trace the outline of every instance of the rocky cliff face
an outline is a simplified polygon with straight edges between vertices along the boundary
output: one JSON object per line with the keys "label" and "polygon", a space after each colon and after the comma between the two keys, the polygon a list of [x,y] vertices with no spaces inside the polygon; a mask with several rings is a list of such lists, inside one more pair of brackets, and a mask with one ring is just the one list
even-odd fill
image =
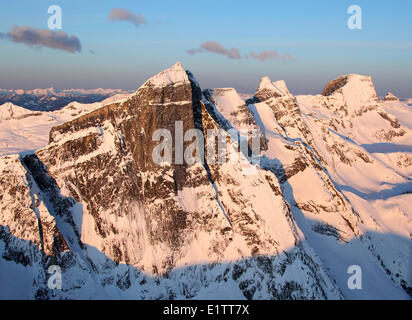
{"label": "rocky cliff face", "polygon": [[[0,158],[2,211],[0,240],[1,268],[13,268],[17,275],[22,265],[30,272],[21,285],[25,298],[218,298],[279,299],[339,299],[351,296],[345,282],[347,265],[367,261],[361,259],[376,259],[376,266],[372,263],[373,276],[368,283],[381,279],[385,291],[403,298],[410,287],[405,262],[397,256],[383,256],[382,247],[375,246],[366,233],[365,218],[374,219],[373,214],[367,211],[359,213],[337,183],[333,171],[334,166],[319,138],[338,155],[347,152],[324,132],[330,122],[322,119],[321,135],[313,128],[311,120],[303,112],[299,101],[289,91],[284,82],[273,82],[268,78],[263,79],[254,97],[245,103],[233,89],[202,90],[192,74],[178,63],[149,80],[125,101],[108,105],[53,128],[50,132],[49,144],[37,152]],[[246,154],[238,152],[239,144],[233,135],[228,135],[225,147],[228,151],[237,151],[238,161],[217,162],[218,155],[207,157],[211,130],[239,132],[244,129],[259,131],[261,146],[258,165],[249,162]],[[152,156],[159,144],[153,138],[158,129],[168,129],[173,138],[172,161],[155,162]],[[63,289],[59,290],[47,288],[47,267],[57,265],[62,268]],[[180,162],[175,155],[184,150],[200,150],[200,161],[194,163]],[[181,131],[195,129],[203,135],[199,139],[173,140]],[[371,163],[368,153],[352,147],[354,153],[358,152],[362,162]],[[347,94],[345,87],[352,81],[347,82],[324,99],[329,99],[339,91]],[[335,269],[334,257],[343,263]],[[393,257],[399,263],[387,267]],[[5,285],[11,285],[6,279],[0,278]],[[340,106],[333,110],[341,115]],[[368,103],[377,104],[373,97]]]}

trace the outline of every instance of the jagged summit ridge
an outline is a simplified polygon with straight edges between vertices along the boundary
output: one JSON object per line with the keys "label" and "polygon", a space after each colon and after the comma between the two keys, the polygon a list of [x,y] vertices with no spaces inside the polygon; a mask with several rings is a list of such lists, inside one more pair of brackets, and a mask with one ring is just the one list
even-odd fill
{"label": "jagged summit ridge", "polygon": [[264,101],[273,98],[281,97],[284,93],[276,87],[268,76],[264,76],[261,80],[258,88],[255,94],[255,98],[256,96],[260,101]]}
{"label": "jagged summit ridge", "polygon": [[247,104],[251,104],[256,103],[263,102],[270,99],[282,97],[291,96],[290,92],[287,87],[286,82],[282,80],[274,82],[273,83],[269,76],[266,76],[261,78],[258,88],[253,96],[246,101]]}
{"label": "jagged summit ridge", "polygon": [[265,91],[273,92],[274,95],[282,96],[286,95],[290,93],[284,80],[281,80],[273,82],[272,81],[269,76],[266,76],[261,78],[258,89],[257,88],[257,93]]}

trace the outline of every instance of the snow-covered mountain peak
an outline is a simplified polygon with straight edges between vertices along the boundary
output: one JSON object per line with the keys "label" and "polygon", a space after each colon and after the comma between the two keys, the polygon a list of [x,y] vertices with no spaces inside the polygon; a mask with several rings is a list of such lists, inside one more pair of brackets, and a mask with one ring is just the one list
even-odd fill
{"label": "snow-covered mountain peak", "polygon": [[178,84],[186,84],[190,83],[188,76],[186,72],[182,66],[181,62],[177,62],[177,63],[168,69],[165,70],[152,77],[148,80],[145,83],[142,87],[146,86],[163,87],[167,86],[171,84],[177,85]]}
{"label": "snow-covered mountain peak", "polygon": [[54,95],[58,94],[53,86],[49,88],[43,89],[35,89],[31,91],[33,93],[31,94],[39,95],[43,95],[54,94]]}
{"label": "snow-covered mountain peak", "polygon": [[268,100],[272,98],[278,98],[284,96],[289,95],[290,93],[284,81],[279,81],[273,82],[268,76],[264,76],[266,77],[261,78],[259,86],[254,96],[248,103],[253,102],[262,102]]}
{"label": "snow-covered mountain peak", "polygon": [[350,75],[342,76],[329,82],[323,91],[322,95],[331,97],[336,100],[340,100],[345,103],[348,109],[347,111],[351,114],[357,114],[367,107],[378,104],[378,97],[371,77],[355,74],[348,74]]}
{"label": "snow-covered mountain peak", "polygon": [[35,112],[26,109],[9,102],[1,105],[0,106],[0,121],[14,119],[19,119],[35,114]]}
{"label": "snow-covered mountain peak", "polygon": [[177,62],[176,64],[152,77],[148,80],[133,94],[127,99],[128,103],[134,103],[135,99],[139,100],[138,104],[151,105],[158,105],[167,106],[170,104],[186,105],[185,104],[191,103],[192,83],[194,87],[199,87],[198,83],[190,71],[184,69],[181,63]]}
{"label": "snow-covered mountain peak", "polygon": [[384,101],[394,101],[399,102],[400,100],[399,98],[392,93],[390,92],[388,92],[384,99]]}
{"label": "snow-covered mountain peak", "polygon": [[285,81],[284,80],[281,80],[273,82],[273,85],[279,90],[284,94],[282,95],[289,95],[291,94],[287,86]]}
{"label": "snow-covered mountain peak", "polygon": [[266,76],[261,78],[260,83],[258,88],[258,92],[259,90],[268,89],[273,89],[273,85],[271,80],[269,76]]}
{"label": "snow-covered mountain peak", "polygon": [[244,102],[242,98],[241,98],[235,88],[215,88],[215,89],[209,90],[213,95],[213,96],[218,97],[225,99],[229,99],[236,105],[244,104]]}
{"label": "snow-covered mountain peak", "polygon": [[257,90],[257,92],[265,90],[276,92],[276,93],[281,95],[281,96],[290,94],[285,81],[281,80],[273,82],[272,81],[269,76],[266,76],[261,78],[259,86]]}

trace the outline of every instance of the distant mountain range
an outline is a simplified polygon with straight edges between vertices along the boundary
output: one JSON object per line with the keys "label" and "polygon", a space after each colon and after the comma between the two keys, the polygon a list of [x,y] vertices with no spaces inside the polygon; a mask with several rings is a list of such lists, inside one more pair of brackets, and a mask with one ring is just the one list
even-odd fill
{"label": "distant mountain range", "polygon": [[12,89],[0,89],[0,104],[8,102],[30,110],[39,111],[52,111],[60,109],[70,103],[75,101],[81,103],[91,103],[98,102],[117,94],[125,94],[129,93],[120,89],[93,89],[89,90],[79,89],[75,89],[57,90],[53,88],[46,89],[36,89],[32,90]]}

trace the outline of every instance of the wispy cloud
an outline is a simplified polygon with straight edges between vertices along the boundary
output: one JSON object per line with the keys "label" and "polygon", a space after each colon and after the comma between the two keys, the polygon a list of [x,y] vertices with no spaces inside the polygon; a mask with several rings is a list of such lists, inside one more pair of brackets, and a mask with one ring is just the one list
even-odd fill
{"label": "wispy cloud", "polygon": [[108,19],[111,21],[127,21],[132,23],[137,27],[147,24],[147,23],[141,14],[134,14],[131,12],[123,8],[113,8],[110,12]]}
{"label": "wispy cloud", "polygon": [[63,31],[56,32],[46,29],[36,29],[31,27],[25,26],[14,26],[12,31],[7,33],[0,33],[0,39],[7,39],[16,43],[21,43],[33,47],[46,47],[59,50],[67,51],[73,53],[81,51],[81,45],[80,41],[75,35],[69,36]]}
{"label": "wispy cloud", "polygon": [[188,53],[192,55],[203,52],[209,52],[224,55],[230,58],[231,59],[236,59],[234,60],[242,59],[240,52],[237,48],[234,47],[230,49],[225,49],[219,42],[213,41],[208,41],[201,44],[200,48],[196,49],[187,50]]}
{"label": "wispy cloud", "polygon": [[[219,54],[227,56],[228,58],[236,60],[247,59],[250,57],[247,54],[242,57],[239,49],[235,47],[228,49],[224,48],[219,42],[215,41],[208,41],[202,43],[200,47],[196,49],[186,50],[191,56],[198,53],[207,52]],[[282,55],[275,51],[263,51],[257,54],[253,52],[250,53],[250,56],[252,58],[263,62],[270,59],[278,59],[284,61],[296,61],[294,57],[287,53]]]}
{"label": "wispy cloud", "polygon": [[263,51],[258,54],[257,54],[253,52],[250,53],[250,56],[255,59],[263,62],[270,59],[279,59],[285,61],[296,61],[294,57],[287,53],[282,55],[280,54],[276,51]]}

